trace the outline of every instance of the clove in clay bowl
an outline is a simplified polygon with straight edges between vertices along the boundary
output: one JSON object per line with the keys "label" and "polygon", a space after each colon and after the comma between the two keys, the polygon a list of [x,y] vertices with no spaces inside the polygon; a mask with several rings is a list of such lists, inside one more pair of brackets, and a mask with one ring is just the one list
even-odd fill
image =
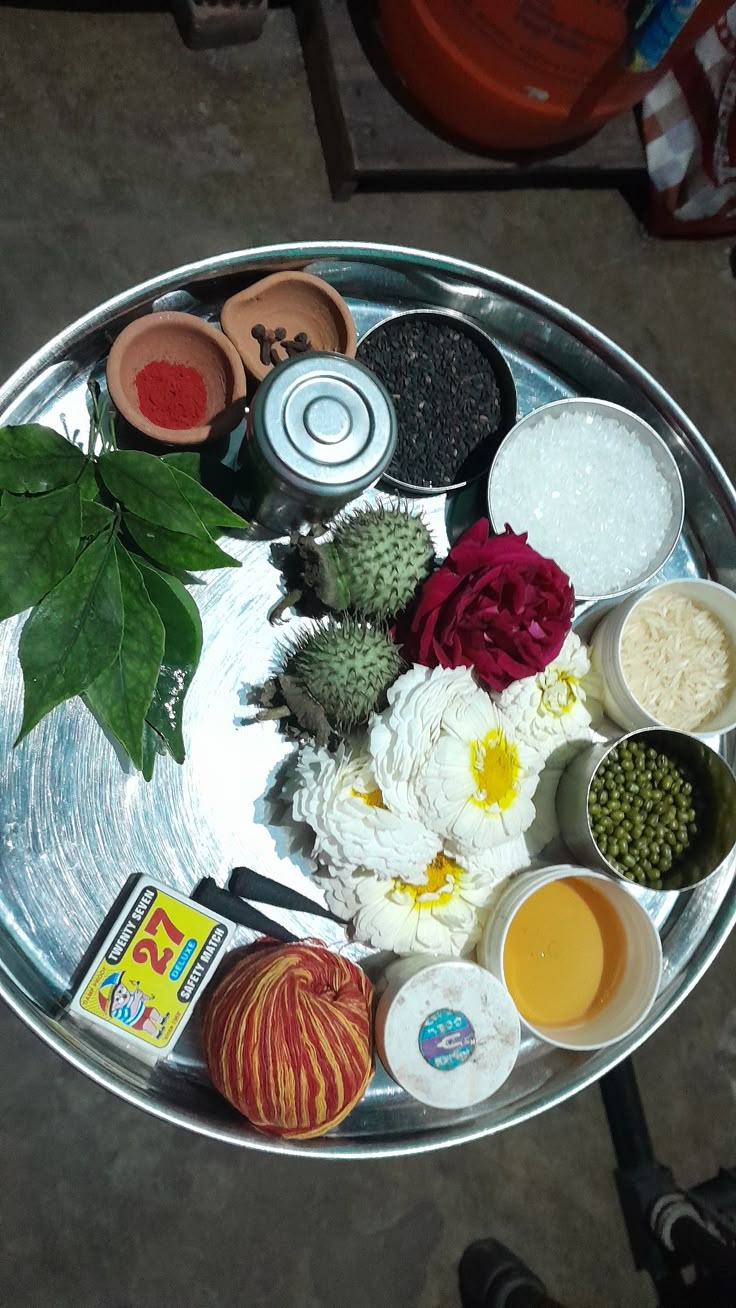
{"label": "clove in clay bowl", "polygon": [[[274,364],[267,351],[262,360],[260,340],[253,335],[253,329],[261,327],[272,334],[277,330],[284,333],[283,341],[292,343],[296,337],[305,337],[312,351],[338,353],[350,358],[355,356],[357,344],[356,328],[349,308],[342,296],[320,277],[298,271],[285,271],[264,278],[231,297],[223,304],[220,317],[223,330],[238,351],[248,374],[257,385],[272,371]],[[290,356],[281,339],[272,341],[275,361],[284,361]]]}

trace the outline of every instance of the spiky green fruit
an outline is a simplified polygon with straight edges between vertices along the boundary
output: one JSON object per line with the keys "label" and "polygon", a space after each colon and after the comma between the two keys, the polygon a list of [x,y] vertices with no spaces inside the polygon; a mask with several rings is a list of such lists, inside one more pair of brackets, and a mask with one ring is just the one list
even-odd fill
{"label": "spiky green fruit", "polygon": [[401,508],[377,506],[358,510],[338,523],[332,541],[323,545],[307,544],[302,550],[305,578],[328,608],[339,610],[351,609],[373,619],[384,621],[399,614],[413,598],[418,587],[432,570],[434,551],[430,533],[422,518]]}
{"label": "spiky green fruit", "polygon": [[373,711],[381,705],[386,691],[399,675],[403,664],[399,650],[386,632],[380,628],[366,626],[347,618],[341,622],[331,621],[303,637],[289,656],[284,669],[287,678],[292,679],[320,706],[333,729],[345,733],[365,722]]}

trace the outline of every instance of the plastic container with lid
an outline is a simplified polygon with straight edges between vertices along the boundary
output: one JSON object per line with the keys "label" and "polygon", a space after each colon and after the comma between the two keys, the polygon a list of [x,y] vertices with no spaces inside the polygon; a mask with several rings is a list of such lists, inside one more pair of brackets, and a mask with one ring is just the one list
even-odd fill
{"label": "plastic container with lid", "polygon": [[[736,594],[727,587],[708,579],[690,577],[665,582],[618,605],[605,616],[595,629],[591,643],[592,664],[601,681],[605,711],[614,722],[630,731],[648,727],[668,727],[672,724],[654,717],[639,701],[627,682],[622,655],[622,642],[628,618],[640,604],[650,601],[653,595],[682,596],[712,614],[722,625],[731,643],[732,648],[736,650]],[[733,680],[728,698],[719,710],[697,728],[689,728],[689,733],[701,737],[736,729],[736,677],[731,662]]]}
{"label": "plastic container with lid", "polygon": [[396,414],[388,391],[364,365],[331,353],[309,353],[279,365],[259,386],[250,413],[250,432],[244,448],[240,476],[242,493],[252,517],[265,528],[280,535],[329,518],[378,480],[393,457],[396,441]]}
{"label": "plastic container with lid", "polygon": [[[533,1020],[522,1011],[521,1015],[525,1028],[549,1044],[572,1050],[589,1050],[604,1047],[624,1038],[646,1017],[658,993],[663,967],[661,942],[655,926],[634,894],[606,874],[582,867],[560,864],[513,878],[498,901],[494,912],[487,924],[477,950],[479,963],[508,986],[506,947],[511,926],[517,914],[537,892],[556,881],[593,887],[616,915],[623,944],[623,966],[621,976],[606,1003],[573,1021],[558,1025]],[[560,922],[553,919],[545,924],[545,934],[534,947],[534,956],[565,961],[567,954]]]}
{"label": "plastic container with lid", "polygon": [[394,69],[419,104],[438,124],[463,139],[487,149],[533,150],[585,137],[642,99],[668,69],[723,14],[723,0],[661,0],[654,6],[641,0],[461,0],[380,0],[379,9],[384,46]]}
{"label": "plastic container with lid", "polygon": [[505,986],[472,961],[430,956],[414,956],[397,960],[388,966],[375,1018],[375,1040],[381,1061],[394,1080],[418,1101],[436,1108],[469,1108],[489,1097],[505,1082],[515,1065],[520,1043],[520,1020]]}

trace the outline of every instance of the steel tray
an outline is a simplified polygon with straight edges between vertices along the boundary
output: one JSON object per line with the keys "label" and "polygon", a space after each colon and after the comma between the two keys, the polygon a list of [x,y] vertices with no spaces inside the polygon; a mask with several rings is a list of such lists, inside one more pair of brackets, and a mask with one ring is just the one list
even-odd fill
{"label": "steel tray", "polygon": [[[681,896],[639,892],[662,933],[666,963],[662,989],[651,1015],[630,1038],[601,1052],[573,1055],[526,1038],[516,1070],[501,1091],[471,1111],[450,1113],[423,1108],[400,1091],[379,1068],[366,1098],[335,1133],[310,1143],[281,1142],[257,1134],[208,1086],[192,1024],[173,1057],[152,1069],[66,1018],[64,1001],[78,962],[129,873],[151,873],[188,892],[204,874],[223,881],[231,866],[245,863],[317,897],[303,860],[290,852],[273,793],[289,747],[272,723],[246,727],[248,689],[271,673],[276,639],[265,612],[279,598],[279,575],[270,562],[268,542],[233,537],[227,545],[246,565],[239,571],[207,574],[197,595],[205,630],[205,652],[187,704],[188,761],[183,768],[161,759],[152,785],[124,769],[114,749],[78,701],[57,709],[13,752],[12,743],[21,717],[22,685],[16,654],[21,617],[0,626],[3,697],[0,709],[0,994],[45,1042],[101,1085],[169,1121],[233,1144],[272,1152],[355,1158],[423,1151],[467,1141],[524,1121],[586,1087],[645,1040],[672,1013],[706,970],[735,922],[734,860],[702,888]],[[603,335],[552,301],[481,267],[420,251],[362,244],[280,245],[226,255],[174,270],[108,302],[63,331],[24,365],[0,391],[0,422],[44,421],[81,442],[87,430],[85,383],[90,374],[102,377],[109,344],[128,321],[155,308],[184,309],[216,322],[222,301],[269,270],[304,267],[325,277],[348,298],[361,334],[380,319],[409,306],[445,306],[474,318],[494,337],[510,364],[518,389],[520,415],[549,400],[582,393],[616,401],[638,412],[662,434],[678,460],[687,494],[684,535],[664,575],[708,575],[736,589],[736,494],[711,451],[684,414],[650,376]],[[420,501],[441,543],[474,518],[483,499],[470,491],[449,503],[442,496]],[[315,926],[283,913],[283,920],[305,933]],[[332,927],[324,938],[345,948],[341,929]],[[730,757],[734,740],[713,741]]]}

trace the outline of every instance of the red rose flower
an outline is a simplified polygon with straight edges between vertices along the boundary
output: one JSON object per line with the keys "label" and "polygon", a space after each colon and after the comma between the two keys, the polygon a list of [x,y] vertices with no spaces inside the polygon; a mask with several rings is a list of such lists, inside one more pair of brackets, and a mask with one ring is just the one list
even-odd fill
{"label": "red rose flower", "polygon": [[423,583],[411,617],[409,631],[402,650],[408,661],[431,667],[473,667],[479,679],[498,692],[516,680],[539,673],[558,655],[571,624],[574,610],[574,593],[569,579],[554,561],[544,558],[527,544],[527,534],[515,535],[507,525],[504,535],[491,536],[487,520],[481,519],[459,539],[440,568]]}

